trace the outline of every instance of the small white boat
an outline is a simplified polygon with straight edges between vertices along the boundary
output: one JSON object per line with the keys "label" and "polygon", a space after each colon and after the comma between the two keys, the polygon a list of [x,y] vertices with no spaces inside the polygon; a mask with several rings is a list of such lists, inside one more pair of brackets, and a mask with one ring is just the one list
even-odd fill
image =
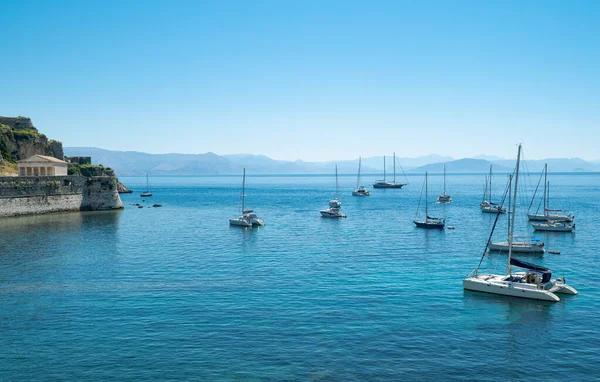
{"label": "small white boat", "polygon": [[357,187],[352,193],[353,196],[370,196],[370,192],[360,185],[361,167],[361,157],[359,157],[359,163],[357,179]]}
{"label": "small white boat", "polygon": [[[540,241],[512,241],[512,253],[518,253],[541,254],[545,253],[544,243]],[[507,240],[503,242],[490,242],[488,245],[488,251],[505,252],[509,252],[509,244]]]}
{"label": "small white boat", "polygon": [[451,196],[446,193],[446,168],[445,163],[443,167],[444,169],[444,187],[443,192],[439,197],[438,195],[437,202],[439,204],[448,204],[452,202],[452,200]]}
{"label": "small white boat", "polygon": [[575,228],[575,223],[571,222],[567,222],[553,221],[550,221],[543,222],[530,222],[535,231],[544,231],[565,232],[572,232]]}
{"label": "small white boat", "polygon": [[539,204],[538,207],[538,211],[528,213],[528,219],[531,221],[549,221],[547,220],[558,222],[573,222],[574,216],[569,214],[568,211],[563,210],[551,209],[549,207],[549,183],[547,180],[547,164],[545,164],[543,173],[540,177],[530,204],[530,211],[540,184],[542,175],[544,178],[543,213],[539,213]]}
{"label": "small white boat", "polygon": [[347,216],[343,214],[339,208],[329,208],[324,210],[320,210],[320,213],[322,217],[329,218],[346,218]]}
{"label": "small white boat", "polygon": [[[575,295],[579,293],[572,287],[566,284],[564,278],[551,279],[552,274],[549,269],[525,262],[512,258],[515,209],[516,203],[513,203],[510,219],[512,220],[508,242],[508,263],[507,270],[505,275],[490,274],[479,274],[479,266],[467,277],[463,281],[463,289],[468,290],[501,295],[524,298],[556,302],[561,299],[555,294],[568,294]],[[516,201],[521,149],[521,145],[519,145],[517,160],[515,171],[514,198]],[[526,272],[517,272],[513,273],[511,266],[514,266],[526,269]]]}
{"label": "small white boat", "polygon": [[342,204],[338,197],[339,193],[338,173],[337,168],[337,164],[335,169],[336,179],[336,195],[335,199],[330,200],[329,204],[329,208],[324,210],[320,210],[321,217],[332,218],[345,218],[346,216],[340,210]]}
{"label": "small white boat", "polygon": [[246,172],[244,167],[243,176],[243,181],[241,195],[242,213],[239,217],[230,218],[229,221],[230,225],[235,226],[247,227],[258,226],[264,226],[264,222],[262,218],[260,218],[251,210],[245,210],[245,176]]}
{"label": "small white boat", "polygon": [[492,165],[490,165],[489,184],[489,189],[488,187],[488,183],[486,178],[483,200],[480,204],[481,211],[485,213],[503,214],[506,213],[506,209],[500,205],[495,203],[491,202],[492,198]]}

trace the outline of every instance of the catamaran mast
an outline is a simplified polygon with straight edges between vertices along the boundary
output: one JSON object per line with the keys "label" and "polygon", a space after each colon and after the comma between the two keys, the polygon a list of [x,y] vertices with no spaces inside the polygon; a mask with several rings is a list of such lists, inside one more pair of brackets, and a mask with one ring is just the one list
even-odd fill
{"label": "catamaran mast", "polygon": [[[514,230],[515,216],[515,209],[516,203],[513,203],[512,209],[511,216],[509,216],[510,226],[511,226],[510,231],[508,238],[508,243],[509,249],[508,254],[508,258],[507,275],[511,275],[511,265],[510,263],[512,255],[512,247]],[[520,162],[521,148],[521,144],[519,144],[518,149],[518,153],[515,172],[515,177],[514,194],[513,192],[514,198],[515,202],[517,198],[517,191],[519,170]]]}
{"label": "catamaran mast", "polygon": [[385,183],[386,177],[386,158],[384,154],[384,179],[383,179]]}

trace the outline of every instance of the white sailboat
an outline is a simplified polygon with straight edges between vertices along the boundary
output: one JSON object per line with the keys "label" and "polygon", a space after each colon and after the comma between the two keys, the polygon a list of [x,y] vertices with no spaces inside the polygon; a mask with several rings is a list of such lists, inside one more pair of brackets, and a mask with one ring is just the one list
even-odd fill
{"label": "white sailboat", "polygon": [[321,217],[332,218],[346,218],[346,215],[343,214],[340,209],[342,204],[339,198],[339,190],[338,175],[337,164],[335,169],[336,179],[336,195],[335,199],[329,201],[329,208],[324,210],[320,210]]}
{"label": "white sailboat", "polygon": [[141,197],[148,197],[152,196],[152,193],[150,187],[148,174],[146,174],[147,186],[145,191],[141,193],[140,194]]}
{"label": "white sailboat", "polygon": [[416,220],[418,214],[421,198],[419,200],[419,204],[415,216],[415,220],[413,220],[414,224],[419,228],[434,229],[444,229],[445,225],[445,218],[443,217],[438,218],[430,217],[428,214],[428,203],[427,192],[428,194],[427,185],[428,174],[426,171],[425,176],[425,216],[424,220]]}
{"label": "white sailboat", "polygon": [[361,157],[359,157],[359,162],[357,180],[357,187],[352,193],[353,196],[370,196],[370,192],[363,187],[360,183],[361,169]]}
{"label": "white sailboat", "polygon": [[402,188],[402,187],[407,185],[409,183],[396,183],[396,160],[395,151],[393,155],[394,160],[394,164],[393,168],[394,170],[394,174],[393,181],[391,182],[386,181],[386,174],[385,155],[384,158],[384,179],[382,180],[378,180],[373,184],[373,188]]}
{"label": "white sailboat", "polygon": [[[543,221],[566,222],[571,222],[574,220],[574,216],[569,214],[568,211],[563,210],[551,209],[549,207],[549,183],[547,179],[547,164],[545,164],[543,173],[541,176],[531,201],[529,208],[528,217],[530,221]],[[535,212],[531,212],[531,208],[535,199],[536,194],[541,181],[543,175],[544,181],[543,208],[543,212],[539,212],[540,205]]]}
{"label": "white sailboat", "polygon": [[[512,248],[512,252],[515,253],[541,254],[545,253],[544,242],[539,239],[533,239],[517,241],[515,236],[510,244],[506,241],[495,242],[489,241],[488,246],[489,251],[503,252],[507,252]],[[508,209],[511,210],[511,196],[510,191],[512,184],[512,175],[509,176],[508,197]],[[508,230],[507,237],[511,235],[511,218],[507,219],[507,226]],[[513,201],[514,204],[517,201]]]}
{"label": "white sailboat", "polygon": [[243,174],[243,181],[241,195],[241,202],[242,206],[241,210],[242,212],[240,216],[228,219],[231,226],[237,226],[248,227],[257,226],[264,226],[264,222],[262,218],[260,218],[251,210],[245,210],[245,181],[246,171],[244,167]]}
{"label": "white sailboat", "polygon": [[448,204],[452,202],[452,200],[451,196],[446,193],[446,166],[445,163],[443,167],[444,169],[444,187],[443,194],[439,195],[437,199],[437,203],[442,204]]}
{"label": "white sailboat", "polygon": [[[484,192],[484,200],[480,204],[481,211],[487,213],[500,213],[502,214],[506,212],[506,209],[502,207],[502,206],[492,202],[492,165],[490,165],[489,184],[489,190],[486,181],[486,189]],[[488,197],[486,200],[486,195]]]}
{"label": "white sailboat", "polygon": [[[512,219],[510,233],[508,239],[509,250],[508,253],[508,263],[505,275],[489,274],[479,274],[479,269],[482,259],[471,275],[463,280],[463,285],[464,289],[469,290],[501,295],[557,302],[561,299],[555,294],[569,294],[576,295],[578,292],[572,287],[566,284],[564,278],[551,279],[552,275],[549,269],[525,262],[512,258],[515,210],[515,203],[513,203],[512,212],[509,218]],[[521,149],[521,145],[519,145],[515,172],[514,193],[514,198],[516,201]],[[525,269],[525,271],[513,273],[511,266],[513,266]]]}

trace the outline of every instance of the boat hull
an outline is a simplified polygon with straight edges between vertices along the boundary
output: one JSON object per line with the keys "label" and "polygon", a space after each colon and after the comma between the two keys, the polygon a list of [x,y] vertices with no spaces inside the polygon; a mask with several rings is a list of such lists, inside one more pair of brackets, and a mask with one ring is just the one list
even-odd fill
{"label": "boat hull", "polygon": [[[541,254],[545,253],[545,249],[543,248],[543,244],[522,243],[518,243],[513,242],[512,247],[512,253],[527,253],[534,254],[536,253]],[[508,242],[500,242],[496,243],[489,243],[488,248],[490,251],[503,252],[508,252],[509,250]]]}
{"label": "boat hull", "polygon": [[369,191],[365,190],[356,190],[352,192],[353,197],[354,196],[370,196],[370,195]]}
{"label": "boat hull", "polygon": [[[540,289],[534,284],[529,284],[515,283],[508,281],[496,280],[500,277],[493,275],[483,275],[478,277],[469,277],[463,280],[463,286],[465,290],[515,297],[554,302],[560,301],[560,298],[553,293],[544,289]],[[485,278],[489,276],[489,280]]]}
{"label": "boat hull", "polygon": [[229,223],[231,226],[248,227],[252,227],[252,223],[249,221],[245,219],[237,218],[231,218],[229,219]]}
{"label": "boat hull", "polygon": [[345,216],[341,211],[334,209],[327,209],[325,210],[321,210],[320,213],[322,217],[329,218],[346,218],[346,214]]}
{"label": "boat hull", "polygon": [[375,183],[373,184],[373,188],[378,188],[382,189],[387,188],[391,188],[398,189],[403,187],[407,184],[395,183],[391,183],[385,182],[387,183]]}
{"label": "boat hull", "polygon": [[537,231],[563,232],[571,232],[575,229],[575,225],[565,224],[561,224],[555,225],[557,224],[537,223],[531,223],[532,227]]}
{"label": "boat hull", "polygon": [[574,217],[569,215],[555,215],[533,214],[528,214],[528,220],[533,221],[546,221],[550,220],[558,222],[572,222],[574,219]]}
{"label": "boat hull", "polygon": [[445,225],[445,223],[436,223],[421,221],[413,221],[417,228],[432,229],[444,229]]}

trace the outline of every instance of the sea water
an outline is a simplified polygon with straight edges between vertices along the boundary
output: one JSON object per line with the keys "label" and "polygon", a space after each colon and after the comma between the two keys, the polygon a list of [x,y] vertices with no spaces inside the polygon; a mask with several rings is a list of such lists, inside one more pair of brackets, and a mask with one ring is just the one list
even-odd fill
{"label": "sea water", "polygon": [[[250,229],[229,226],[228,218],[240,215],[241,176],[151,177],[153,196],[142,200],[138,193],[145,188],[145,178],[122,178],[136,193],[121,196],[126,208],[121,211],[58,214],[0,219],[0,380],[151,380],[260,381],[299,380],[364,381],[469,379],[473,380],[590,379],[600,376],[600,347],[599,236],[600,206],[598,174],[551,174],[550,208],[565,208],[576,215],[576,233],[534,233],[523,219],[516,219],[515,233],[539,237],[560,253],[518,257],[550,268],[580,292],[579,296],[561,296],[561,302],[552,303],[463,291],[462,281],[479,262],[496,216],[480,212],[484,175],[448,175],[447,190],[454,200],[450,205],[435,205],[435,199],[442,191],[442,176],[429,176],[429,216],[445,216],[454,230],[431,231],[416,228],[412,222],[421,199],[417,217],[424,217],[423,176],[409,176],[409,185],[402,189],[371,190],[371,197],[351,197],[356,181],[355,175],[340,176],[339,196],[346,219],[333,220],[319,217],[336,193],[334,176],[248,176],[245,203],[267,222],[265,227]],[[493,254],[484,258],[481,267],[505,273],[507,255]],[[516,199],[526,209],[538,176],[519,179],[528,188]],[[495,174],[493,200],[500,201],[507,175]],[[506,215],[499,218],[493,238],[506,241]],[[362,184],[369,186],[378,176],[365,175]]]}

